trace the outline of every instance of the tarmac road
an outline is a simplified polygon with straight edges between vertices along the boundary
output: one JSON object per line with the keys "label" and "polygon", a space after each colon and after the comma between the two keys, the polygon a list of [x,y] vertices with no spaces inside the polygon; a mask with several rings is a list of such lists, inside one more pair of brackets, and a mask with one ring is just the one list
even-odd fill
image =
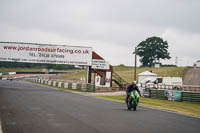
{"label": "tarmac road", "polygon": [[196,133],[200,132],[200,119],[168,112],[152,109],[142,107],[138,107],[138,111],[128,111],[125,104],[111,101],[103,100],[62,91],[33,84],[22,81],[0,81],[0,116],[3,133],[123,133],[187,133]]}

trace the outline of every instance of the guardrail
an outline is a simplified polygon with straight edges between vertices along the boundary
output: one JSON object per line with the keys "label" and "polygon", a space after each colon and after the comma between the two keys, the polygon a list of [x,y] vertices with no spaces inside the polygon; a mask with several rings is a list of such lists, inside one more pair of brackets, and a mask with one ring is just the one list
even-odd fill
{"label": "guardrail", "polygon": [[188,85],[170,85],[156,84],[141,84],[139,85],[143,88],[155,89],[160,90],[166,90],[166,89],[170,90],[174,90],[187,91],[195,91],[200,92],[200,86]]}
{"label": "guardrail", "polygon": [[196,103],[200,103],[200,92],[190,92],[186,91],[172,90],[167,90],[167,89],[165,90],[145,89],[143,95],[145,97],[149,97],[159,99],[165,99],[175,101],[184,101]]}
{"label": "guardrail", "polygon": [[182,101],[186,101],[191,102],[200,103],[200,93],[192,92],[182,92]]}
{"label": "guardrail", "polygon": [[0,80],[7,80],[7,78],[3,78],[4,75],[15,75],[17,73],[15,72],[4,72],[0,73]]}
{"label": "guardrail", "polygon": [[74,83],[61,81],[57,81],[44,79],[28,78],[27,77],[26,81],[33,82],[33,83],[37,83],[50,86],[61,88],[68,89],[83,91],[88,92],[95,92],[95,86],[92,84],[88,84]]}

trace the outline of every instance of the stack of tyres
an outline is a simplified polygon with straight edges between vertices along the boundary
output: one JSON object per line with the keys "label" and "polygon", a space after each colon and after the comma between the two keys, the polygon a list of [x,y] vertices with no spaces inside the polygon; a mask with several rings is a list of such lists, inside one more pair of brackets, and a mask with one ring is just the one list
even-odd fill
{"label": "stack of tyres", "polygon": [[86,90],[89,92],[95,92],[95,86],[91,84],[87,84],[86,86]]}
{"label": "stack of tyres", "polygon": [[158,99],[165,99],[164,92],[164,90],[157,90],[157,95]]}
{"label": "stack of tyres", "polygon": [[72,89],[72,83],[68,83],[68,88],[71,89]]}
{"label": "stack of tyres", "polygon": [[86,87],[86,91],[90,92],[91,85],[89,84],[87,84]]}
{"label": "stack of tyres", "polygon": [[82,84],[77,84],[77,88],[78,90],[82,90]]}
{"label": "stack of tyres", "polygon": [[150,90],[150,97],[153,98],[157,98],[157,90]]}

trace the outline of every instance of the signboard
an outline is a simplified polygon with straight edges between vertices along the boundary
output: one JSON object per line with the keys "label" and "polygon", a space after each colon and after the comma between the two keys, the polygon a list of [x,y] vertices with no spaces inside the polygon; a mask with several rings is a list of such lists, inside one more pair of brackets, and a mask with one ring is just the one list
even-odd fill
{"label": "signboard", "polygon": [[110,87],[111,85],[112,80],[111,77],[111,75],[112,77],[111,72],[106,72],[106,81],[105,85],[106,87]]}
{"label": "signboard", "polygon": [[95,76],[95,86],[100,86],[101,77],[99,76]]}
{"label": "signboard", "polygon": [[90,47],[79,47],[63,45],[58,45],[42,44],[26,43],[6,42],[0,42],[0,61],[19,62],[38,63],[57,64],[79,65],[91,66],[92,58],[92,48]]}
{"label": "signboard", "polygon": [[182,92],[180,91],[175,91],[174,89],[173,93],[174,97],[173,96],[173,101],[181,101],[182,97]]}
{"label": "signboard", "polygon": [[169,100],[173,100],[173,90],[165,90],[164,92],[164,96]]}
{"label": "signboard", "polygon": [[109,67],[109,62],[105,61],[106,60],[92,59],[92,69],[105,69],[106,70],[107,69],[108,71]]}

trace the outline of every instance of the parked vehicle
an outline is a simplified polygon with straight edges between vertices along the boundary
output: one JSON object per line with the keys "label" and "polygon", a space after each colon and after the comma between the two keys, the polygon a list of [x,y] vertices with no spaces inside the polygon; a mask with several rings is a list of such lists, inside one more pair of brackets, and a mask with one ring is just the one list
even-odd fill
{"label": "parked vehicle", "polygon": [[180,77],[155,77],[151,78],[147,78],[139,83],[141,84],[150,85],[154,84],[165,85],[178,85],[176,86],[181,85],[182,85],[182,78]]}

